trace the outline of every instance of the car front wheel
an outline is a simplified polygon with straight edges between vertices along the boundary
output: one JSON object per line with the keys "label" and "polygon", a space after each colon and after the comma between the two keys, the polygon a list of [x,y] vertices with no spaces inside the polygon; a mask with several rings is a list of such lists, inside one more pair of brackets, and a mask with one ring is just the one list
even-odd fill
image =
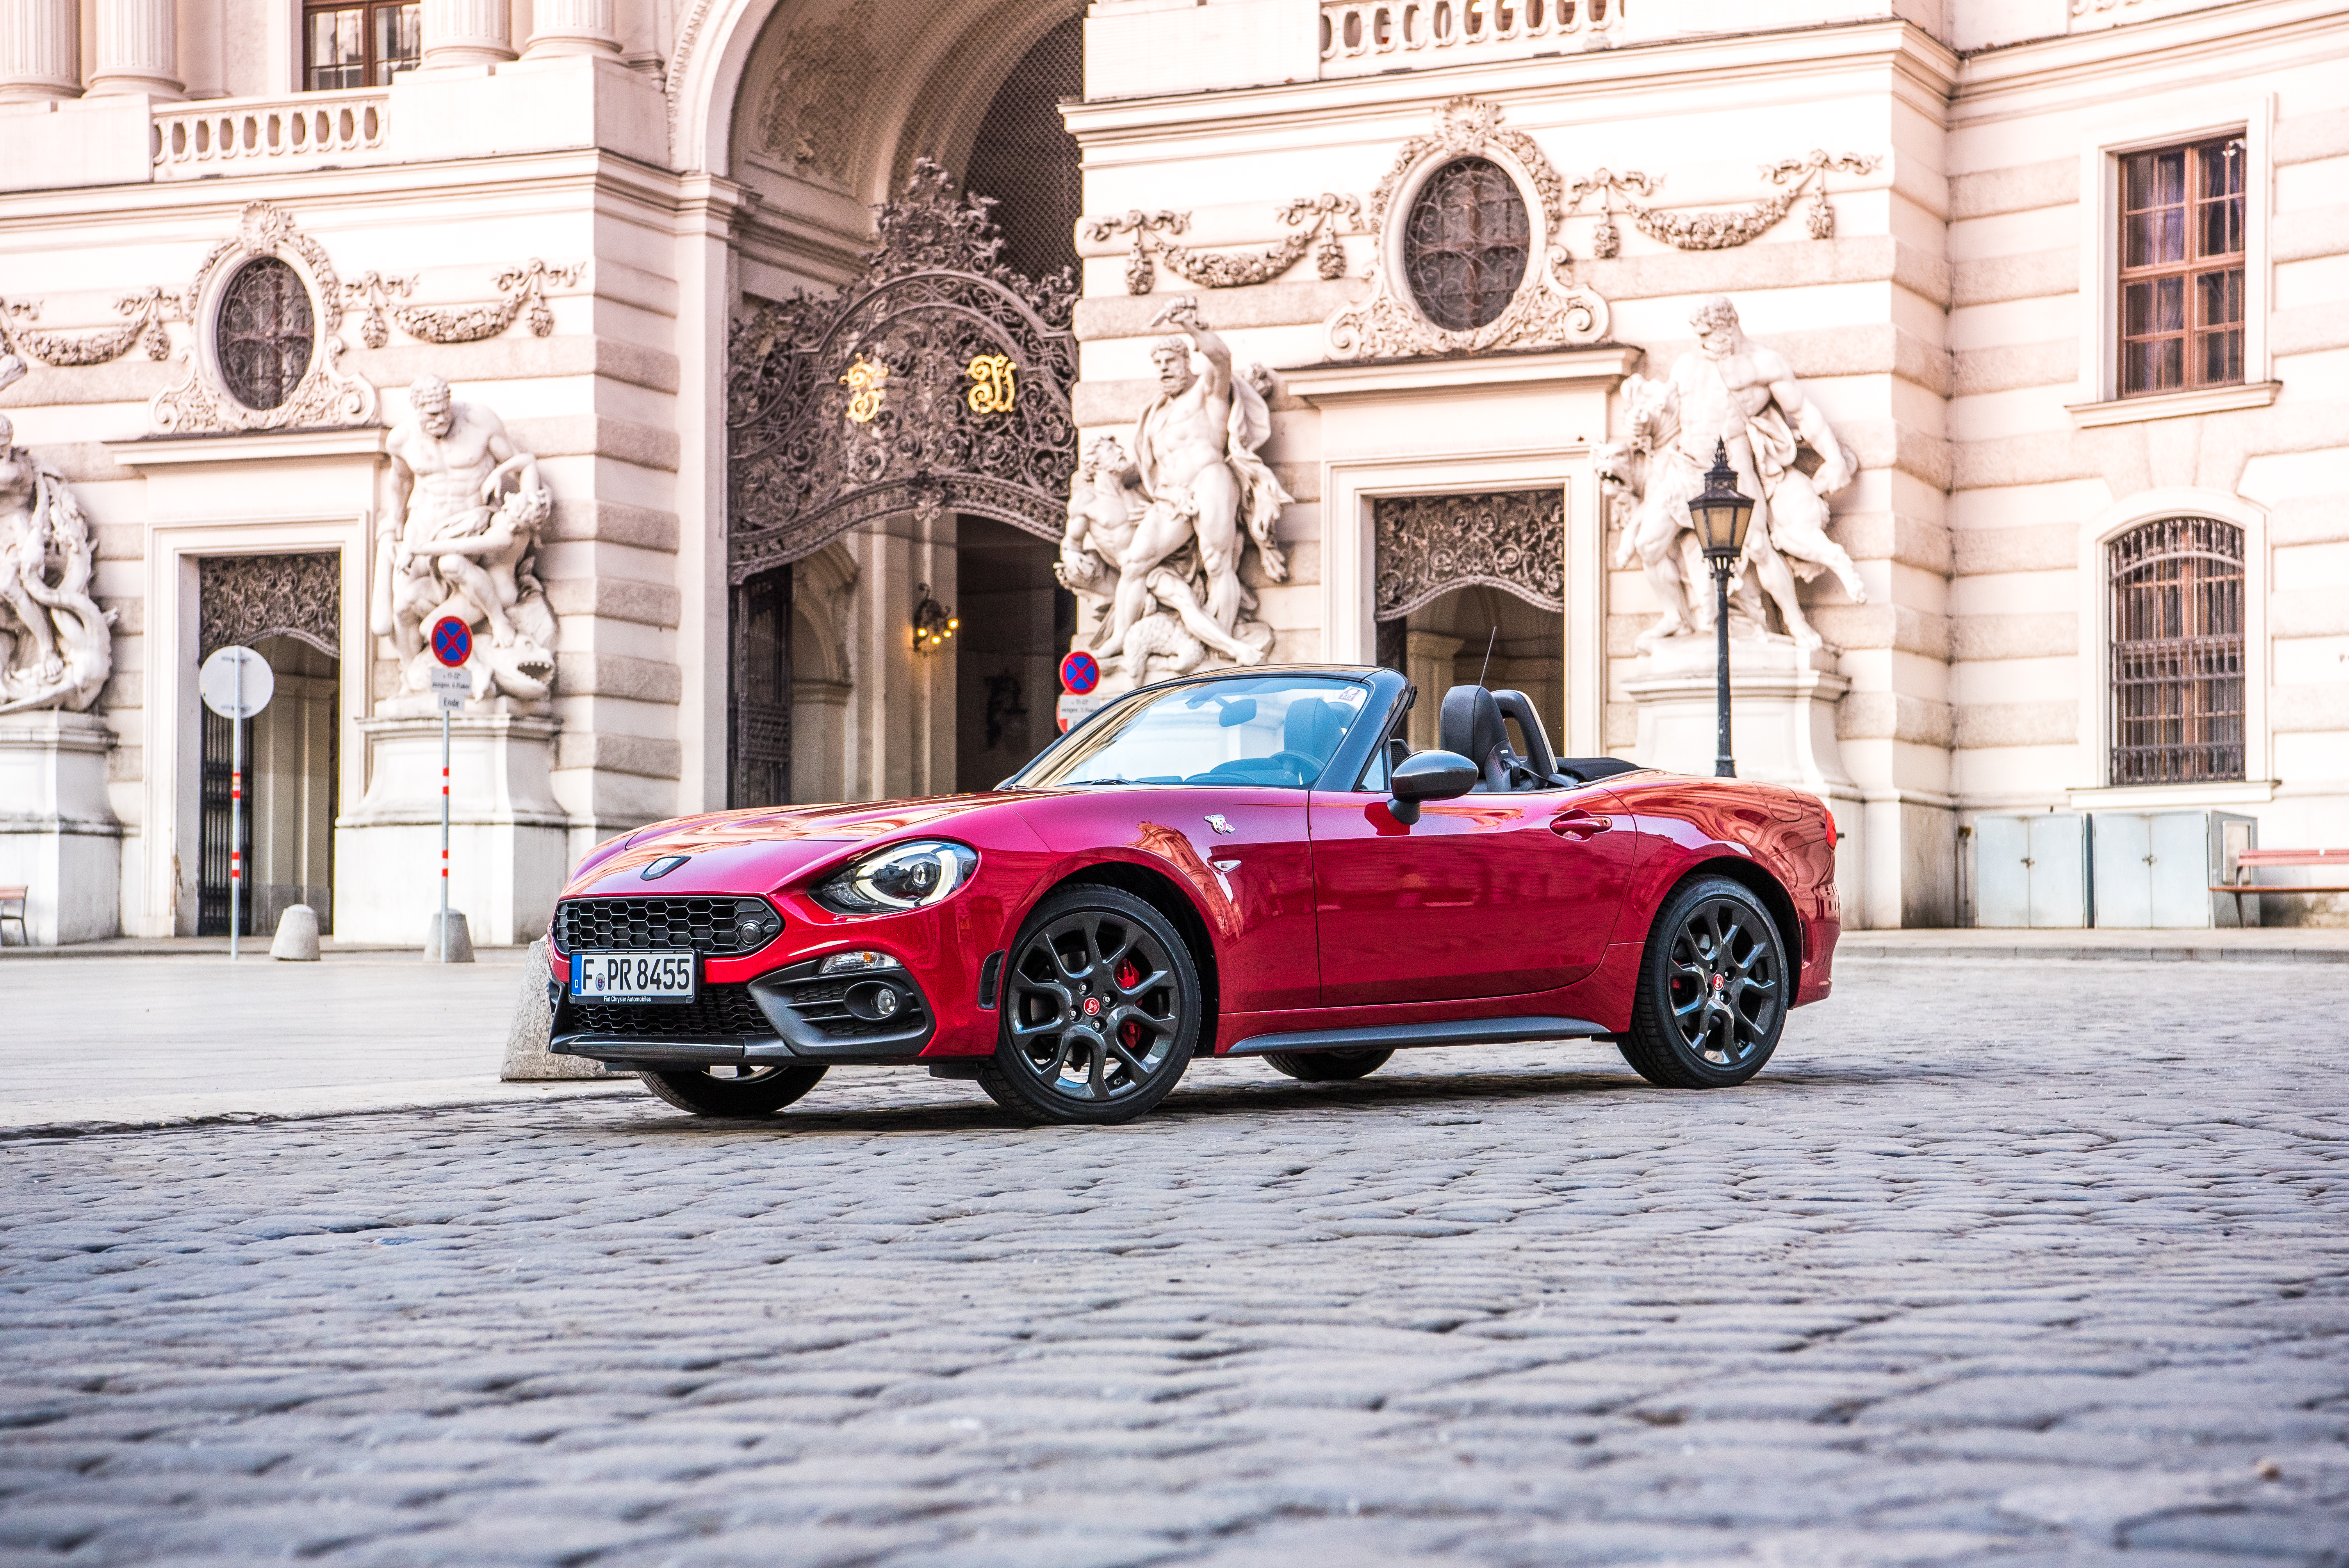
{"label": "car front wheel", "polygon": [[1004,973],[999,1047],[978,1081],[997,1102],[1026,1119],[1095,1125],[1127,1121],[1155,1107],[1178,1083],[1197,1044],[1204,1005],[1194,955],[1169,920],[1143,900],[1113,887],[1081,885],[1051,894],[1026,922]]}
{"label": "car front wheel", "polygon": [[1736,1086],[1748,1080],[1767,1062],[1778,1042],[1792,997],[1785,947],[1774,922],[1753,892],[1726,876],[1702,876],[1676,890],[1665,902],[1651,929],[1641,965],[1630,1033],[1619,1045],[1624,1057],[1641,1076],[1659,1086],[1696,1088]]}
{"label": "car front wheel", "polygon": [[805,1095],[825,1076],[823,1066],[796,1067],[765,1066],[641,1072],[639,1076],[655,1095],[674,1107],[703,1117],[744,1119],[767,1117]]}

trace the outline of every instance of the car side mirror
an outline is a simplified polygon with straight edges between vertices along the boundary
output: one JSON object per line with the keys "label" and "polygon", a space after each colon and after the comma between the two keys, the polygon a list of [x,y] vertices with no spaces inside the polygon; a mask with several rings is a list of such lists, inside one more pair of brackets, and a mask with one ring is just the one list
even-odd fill
{"label": "car side mirror", "polygon": [[1468,793],[1481,779],[1481,772],[1472,761],[1458,754],[1435,748],[1413,754],[1392,769],[1390,812],[1399,822],[1408,825],[1419,820],[1422,802],[1431,799],[1450,799]]}

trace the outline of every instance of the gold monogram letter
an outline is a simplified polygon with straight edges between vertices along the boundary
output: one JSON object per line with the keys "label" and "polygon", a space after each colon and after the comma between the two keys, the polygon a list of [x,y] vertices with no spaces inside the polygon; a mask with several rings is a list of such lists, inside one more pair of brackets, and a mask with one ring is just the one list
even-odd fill
{"label": "gold monogram letter", "polygon": [[966,371],[975,383],[968,394],[968,406],[977,413],[1004,413],[1013,410],[1016,394],[1015,366],[1011,359],[1003,355],[983,355],[972,358]]}
{"label": "gold monogram letter", "polygon": [[853,391],[845,415],[852,421],[861,424],[870,422],[880,410],[889,373],[886,366],[877,361],[868,362],[860,356],[839,379]]}

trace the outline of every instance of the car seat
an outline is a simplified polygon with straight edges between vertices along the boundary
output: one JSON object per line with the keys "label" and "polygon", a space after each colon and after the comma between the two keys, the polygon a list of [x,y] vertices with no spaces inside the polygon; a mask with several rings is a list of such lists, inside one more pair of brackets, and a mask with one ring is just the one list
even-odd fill
{"label": "car seat", "polygon": [[1338,706],[1320,696],[1304,696],[1291,701],[1283,717],[1282,750],[1310,758],[1317,766],[1326,765],[1335,751],[1344,728],[1345,714]]}
{"label": "car seat", "polygon": [[[1483,776],[1475,789],[1485,792],[1574,787],[1614,775],[1640,770],[1642,765],[1612,757],[1557,758],[1539,713],[1526,694],[1514,690],[1489,691],[1481,686],[1459,686],[1447,692],[1441,712],[1439,746],[1471,758]],[[1528,754],[1521,757],[1509,747],[1506,720],[1515,719]]]}

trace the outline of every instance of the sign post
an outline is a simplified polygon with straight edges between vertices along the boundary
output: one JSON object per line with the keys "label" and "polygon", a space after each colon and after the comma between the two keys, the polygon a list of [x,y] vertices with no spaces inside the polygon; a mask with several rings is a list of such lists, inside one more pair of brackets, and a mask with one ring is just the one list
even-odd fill
{"label": "sign post", "polygon": [[204,662],[200,673],[200,691],[206,707],[230,721],[232,735],[232,808],[230,835],[230,956],[233,962],[240,956],[240,934],[242,916],[242,739],[244,722],[265,707],[274,693],[274,674],[265,660],[252,648],[230,645],[217,650]]}
{"label": "sign post", "polygon": [[471,689],[471,678],[463,668],[472,652],[472,638],[468,623],[454,615],[443,617],[433,625],[429,645],[440,667],[430,672],[431,689],[436,693],[442,721],[442,776],[440,818],[440,917],[437,929],[440,963],[449,963],[451,942],[449,925],[450,900],[450,715],[460,707]]}
{"label": "sign post", "polygon": [[1108,698],[1094,695],[1102,676],[1099,663],[1093,655],[1081,649],[1071,652],[1062,658],[1058,670],[1064,692],[1056,702],[1056,717],[1060,731],[1065,733],[1106,703]]}

